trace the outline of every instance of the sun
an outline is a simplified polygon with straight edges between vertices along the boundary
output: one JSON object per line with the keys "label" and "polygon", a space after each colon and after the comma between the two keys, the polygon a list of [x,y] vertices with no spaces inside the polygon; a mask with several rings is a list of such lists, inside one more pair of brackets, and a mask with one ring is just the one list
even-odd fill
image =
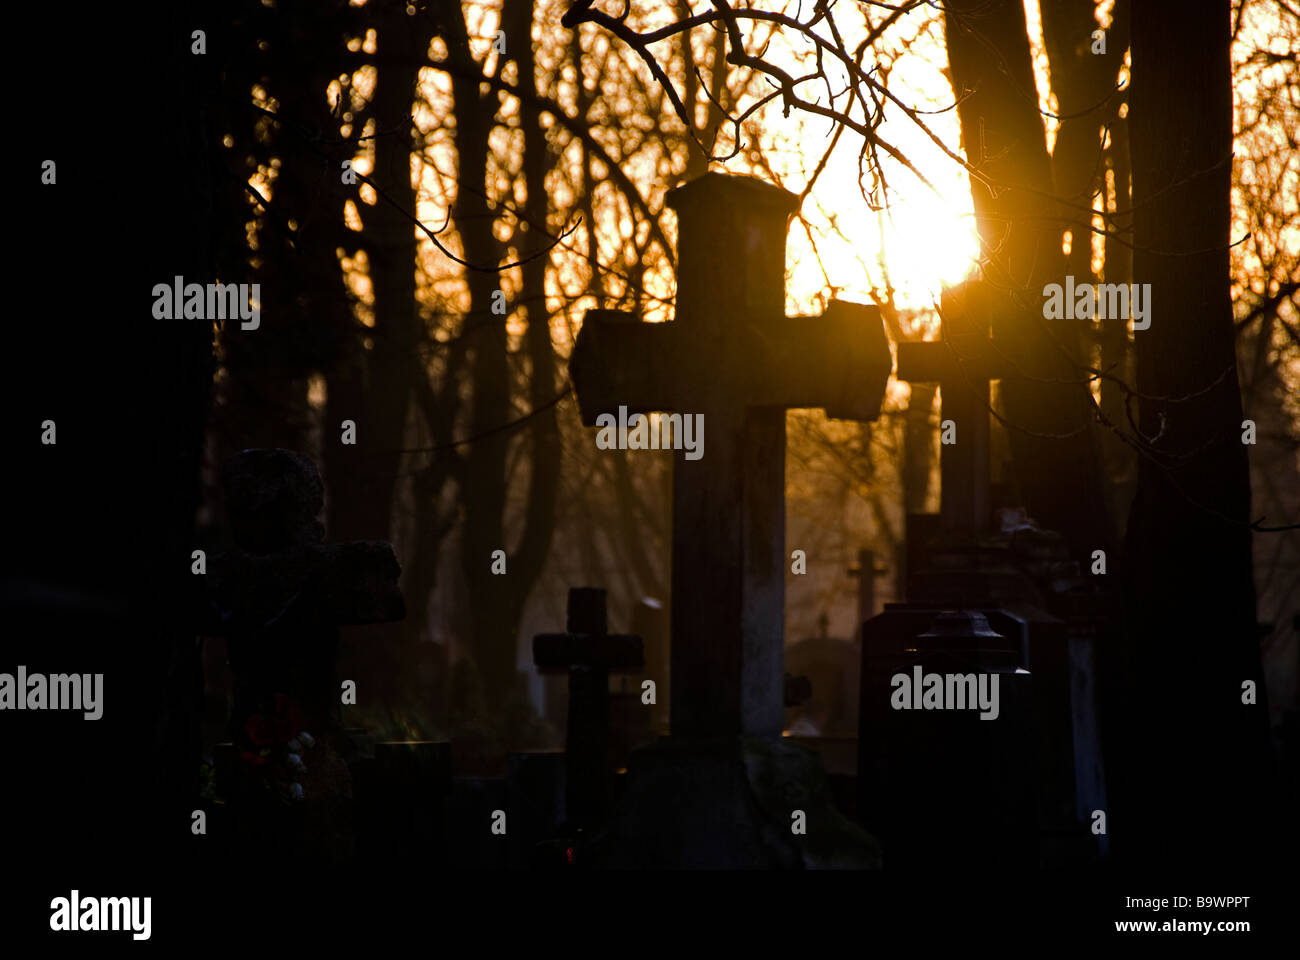
{"label": "sun", "polygon": [[968,279],[978,266],[979,248],[967,178],[960,168],[949,178],[930,177],[940,193],[917,182],[891,193],[888,207],[873,211],[859,193],[855,170],[843,175],[828,165],[826,185],[818,184],[789,232],[787,266],[790,271],[789,308],[807,313],[829,287],[835,298],[870,303],[890,290],[898,308],[922,310],[936,305],[943,289]]}
{"label": "sun", "polygon": [[944,287],[960,283],[975,273],[980,255],[968,175],[954,155],[960,155],[960,128],[951,87],[942,69],[947,59],[940,37],[932,31],[921,36],[893,66],[891,85],[905,101],[930,111],[922,116],[926,130],[900,110],[888,111],[876,133],[907,157],[915,172],[884,150],[876,151],[882,167],[877,172],[862,168],[862,141],[846,135],[823,164],[822,157],[827,145],[824,122],[803,115],[778,129],[781,142],[773,153],[775,171],[788,189],[803,191],[814,171],[821,170],[789,235],[787,265],[791,275],[788,308],[812,313],[827,291],[841,299],[870,302],[890,291],[899,309],[924,310],[937,303]]}

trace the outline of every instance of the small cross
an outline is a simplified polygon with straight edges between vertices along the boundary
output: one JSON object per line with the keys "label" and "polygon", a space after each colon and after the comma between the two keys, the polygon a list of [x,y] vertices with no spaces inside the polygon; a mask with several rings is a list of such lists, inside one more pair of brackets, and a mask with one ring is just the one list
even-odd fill
{"label": "small cross", "polygon": [[566,634],[539,634],[533,639],[534,661],[540,672],[569,672],[569,701],[566,737],[566,815],[571,824],[587,826],[603,821],[608,808],[609,672],[634,672],[644,666],[643,638],[633,635],[612,635],[607,632],[605,589],[586,587],[569,589]]}

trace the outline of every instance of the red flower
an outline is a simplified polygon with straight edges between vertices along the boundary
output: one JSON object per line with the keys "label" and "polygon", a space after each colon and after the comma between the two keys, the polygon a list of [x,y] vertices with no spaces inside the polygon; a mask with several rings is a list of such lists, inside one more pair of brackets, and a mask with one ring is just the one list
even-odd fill
{"label": "red flower", "polygon": [[298,707],[287,695],[277,694],[274,699],[273,712],[269,717],[263,714],[257,714],[249,717],[244,730],[256,746],[269,746],[286,743],[295,736],[299,730],[300,718]]}

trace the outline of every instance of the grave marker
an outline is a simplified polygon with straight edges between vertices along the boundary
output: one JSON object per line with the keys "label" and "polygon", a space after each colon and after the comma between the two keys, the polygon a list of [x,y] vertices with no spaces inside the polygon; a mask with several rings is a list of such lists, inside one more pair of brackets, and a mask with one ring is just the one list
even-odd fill
{"label": "grave marker", "polygon": [[[237,549],[213,559],[207,581],[208,595],[202,634],[227,636],[234,691],[229,728],[237,750],[260,771],[282,767],[281,745],[302,729],[315,736],[317,745],[307,752],[305,776],[283,768],[268,780],[294,780],[304,788],[303,816],[295,822],[269,807],[243,821],[255,844],[299,843],[335,859],[349,857],[352,845],[350,822],[351,779],[346,763],[356,752],[340,723],[340,689],[335,666],[339,627],[402,619],[406,609],[397,582],[400,570],[391,545],[381,541],[323,544],[323,527],[316,519],[323,506],[324,487],[314,464],[306,457],[281,449],[250,449],[233,456],[221,473],[227,514]],[[291,824],[301,821],[297,839],[283,835]],[[260,748],[270,748],[270,756],[258,761]],[[251,784],[240,778],[246,799]],[[248,732],[251,717],[259,736]]]}
{"label": "grave marker", "polygon": [[[671,737],[632,752],[625,795],[615,816],[587,850],[594,865],[647,867],[880,866],[875,841],[836,811],[817,755],[782,739],[784,590],[788,559],[785,547],[785,416],[788,409],[821,407],[831,417],[867,420],[877,417],[891,368],[891,355],[878,309],[833,301],[820,317],[785,317],[785,234],[799,201],[793,194],[754,179],[709,173],[670,192],[667,201],[679,219],[677,314],[672,322],[652,325],[613,311],[588,311],[571,356],[570,371],[584,424],[595,425],[600,414],[665,412],[703,416],[704,456],[696,461],[674,455],[671,605]],[[791,809],[804,810],[810,830],[800,837],[790,834]]]}
{"label": "grave marker", "polygon": [[601,821],[607,813],[609,785],[608,757],[609,747],[609,672],[614,671],[637,671],[644,665],[642,639],[633,635],[611,635],[607,633],[606,590],[588,587],[569,590],[566,634],[538,634],[534,639],[534,661],[540,671],[567,671],[569,678],[569,703],[566,736],[566,815],[573,825],[589,825]]}
{"label": "grave marker", "polygon": [[706,442],[700,461],[674,456],[672,576],[671,730],[674,736],[781,736],[783,696],[782,643],[786,557],[784,539],[785,411],[821,407],[831,417],[867,420],[877,417],[892,363],[878,309],[835,301],[820,317],[787,318],[784,313],[785,233],[798,201],[794,194],[750,178],[709,173],[669,193],[667,203],[679,216],[679,276],[675,321],[653,325],[613,311],[588,311],[569,365],[584,423],[593,426],[601,413],[666,411],[703,415]]}

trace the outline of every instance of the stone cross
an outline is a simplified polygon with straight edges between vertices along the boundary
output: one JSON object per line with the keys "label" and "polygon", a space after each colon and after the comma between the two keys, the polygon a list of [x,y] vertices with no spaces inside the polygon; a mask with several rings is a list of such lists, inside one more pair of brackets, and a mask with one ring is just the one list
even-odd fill
{"label": "stone cross", "polygon": [[566,740],[566,817],[574,825],[592,825],[603,820],[608,806],[609,678],[610,671],[637,671],[644,665],[642,637],[631,635],[611,635],[607,633],[606,590],[590,587],[569,589],[566,634],[541,634],[534,637],[534,661],[541,672],[567,671],[569,678],[569,701]]}
{"label": "stone cross", "polygon": [[401,620],[406,613],[397,580],[401,571],[390,543],[379,541],[322,544],[323,528],[316,518],[323,506],[324,487],[314,464],[306,457],[281,449],[249,449],[235,455],[222,472],[226,512],[238,549],[214,559],[208,578],[209,607],[219,620],[205,633],[227,635],[235,684],[232,725],[236,738],[250,715],[267,711],[275,694],[288,694],[301,706],[304,728],[320,731],[331,725],[340,707],[340,685],[334,674],[338,626]]}
{"label": "stone cross", "polygon": [[988,525],[991,508],[989,493],[989,382],[1011,374],[1010,366],[988,335],[988,319],[978,308],[959,305],[959,295],[945,292],[943,337],[938,341],[898,343],[898,380],[940,383],[942,420],[952,420],[956,427],[956,443],[940,445],[941,495],[941,518],[945,527],[976,532]]}
{"label": "stone cross", "polygon": [[857,561],[849,566],[846,571],[849,575],[857,578],[857,627],[875,614],[875,582],[877,575],[887,572],[887,568],[876,563],[873,549],[859,549]]}
{"label": "stone cross", "polygon": [[782,729],[784,580],[790,561],[784,542],[785,415],[787,409],[822,407],[830,417],[865,420],[878,416],[892,361],[878,309],[833,301],[820,317],[785,317],[785,235],[799,200],[791,193],[752,178],[709,173],[668,193],[667,204],[679,214],[678,284],[675,321],[653,325],[613,311],[587,311],[569,366],[584,423],[593,426],[601,413],[666,411],[704,417],[703,458],[674,457],[671,642],[672,736],[706,738],[744,735],[778,740]]}

